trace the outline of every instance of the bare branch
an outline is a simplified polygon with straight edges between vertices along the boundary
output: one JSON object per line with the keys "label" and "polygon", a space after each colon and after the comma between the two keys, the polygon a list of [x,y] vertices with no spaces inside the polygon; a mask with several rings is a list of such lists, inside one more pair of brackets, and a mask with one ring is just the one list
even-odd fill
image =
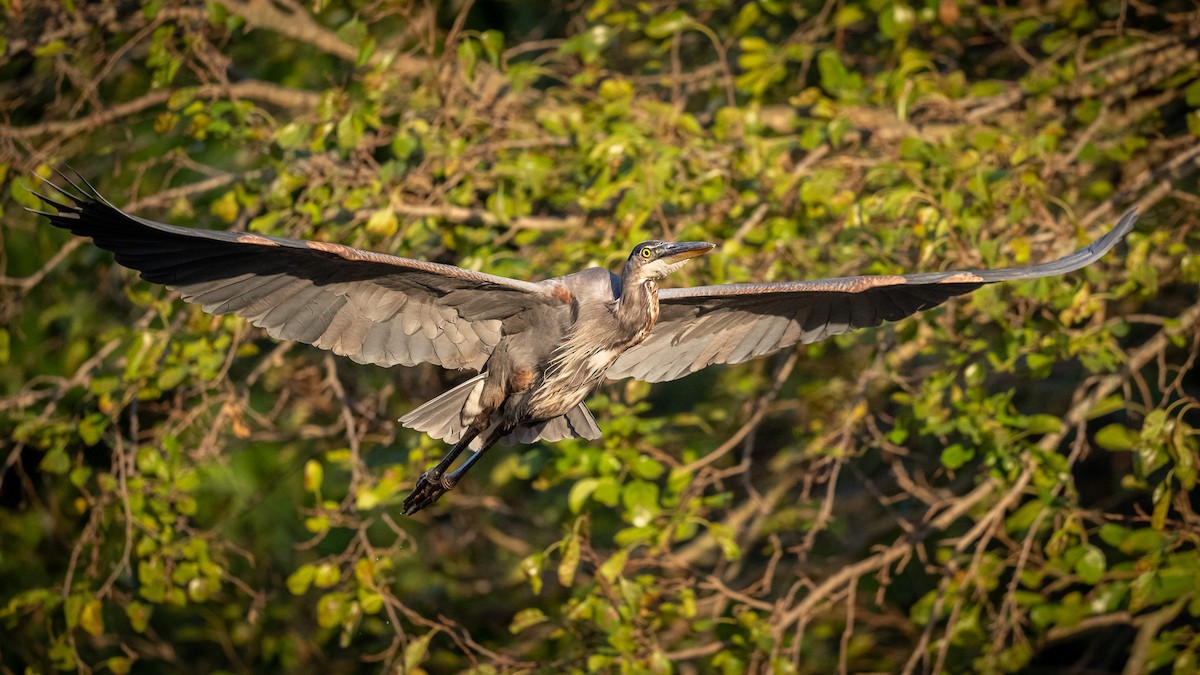
{"label": "bare branch", "polygon": [[[49,121],[27,126],[0,126],[0,137],[29,138],[46,135],[72,136],[112,124],[118,120],[166,103],[176,91],[161,90],[148,93],[136,99],[119,104],[78,119]],[[226,97],[233,99],[244,98],[282,107],[302,109],[316,107],[320,98],[319,94],[264,82],[249,80],[231,84],[227,87],[220,85],[205,85],[198,88],[197,93],[198,98],[211,99]]]}

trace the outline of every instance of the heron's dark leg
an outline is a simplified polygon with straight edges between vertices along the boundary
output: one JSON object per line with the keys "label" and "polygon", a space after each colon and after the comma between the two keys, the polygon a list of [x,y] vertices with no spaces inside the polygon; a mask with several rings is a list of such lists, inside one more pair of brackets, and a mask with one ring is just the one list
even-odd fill
{"label": "heron's dark leg", "polygon": [[404,515],[410,515],[436,500],[439,495],[453,487],[452,485],[443,489],[427,501],[422,502],[422,496],[438,489],[444,481],[446,472],[458,457],[480,433],[479,429],[472,427],[468,427],[460,438],[441,460],[438,464],[424,472],[418,479],[413,490],[405,499],[403,503],[403,511]]}
{"label": "heron's dark leg", "polygon": [[481,448],[470,456],[458,469],[446,476],[447,480],[451,481],[452,485],[456,484],[461,477],[466,474],[469,470],[499,439],[503,437],[511,431],[511,429],[502,428],[498,428],[491,438],[487,439]]}
{"label": "heron's dark leg", "polygon": [[511,430],[497,426],[492,434],[485,438],[480,449],[475,452],[457,469],[449,474],[444,473],[462,451],[479,432],[473,431],[461,438],[441,462],[421,476],[413,490],[403,501],[403,514],[412,515],[434,502],[444,494],[454,488],[463,475],[501,438]]}

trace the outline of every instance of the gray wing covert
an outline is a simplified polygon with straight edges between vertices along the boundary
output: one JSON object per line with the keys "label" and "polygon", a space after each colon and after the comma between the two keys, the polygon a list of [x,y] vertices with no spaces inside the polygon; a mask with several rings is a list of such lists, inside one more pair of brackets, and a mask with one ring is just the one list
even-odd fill
{"label": "gray wing covert", "polygon": [[45,214],[54,225],[91,238],[97,246],[113,253],[118,263],[140,272],[142,278],[178,290],[183,298],[214,314],[238,314],[276,338],[304,342],[362,362],[386,366],[428,362],[448,368],[480,369],[500,339],[504,320],[529,308],[554,302],[540,285],[437,264],[363,251],[340,245],[242,233],[183,228],[131,216],[110,205],[92,189],[75,186],[79,196],[49,184],[71,203],[40,197],[59,211]]}
{"label": "gray wing covert", "polygon": [[810,343],[860,328],[877,326],[886,321],[896,321],[993,282],[1060,275],[1083,267],[1100,258],[1128,233],[1138,218],[1131,210],[1104,236],[1072,254],[1052,262],[1018,268],[963,272],[948,272],[885,276],[863,276],[796,282],[724,285],[660,290],[660,318],[647,339],[622,355],[608,372],[608,378],[632,377],[652,382],[672,380],[714,364],[739,363],[799,343]]}
{"label": "gray wing covert", "polygon": [[621,291],[621,278],[605,268],[594,267],[538,283],[552,287],[555,297],[566,303],[609,303],[619,298]]}

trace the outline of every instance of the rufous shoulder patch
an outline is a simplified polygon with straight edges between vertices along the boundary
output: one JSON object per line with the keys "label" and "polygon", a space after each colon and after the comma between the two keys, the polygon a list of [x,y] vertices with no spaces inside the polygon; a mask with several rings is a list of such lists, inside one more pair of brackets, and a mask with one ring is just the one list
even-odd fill
{"label": "rufous shoulder patch", "polygon": [[566,305],[571,305],[573,301],[573,296],[569,290],[563,285],[557,284],[550,291],[552,297],[553,297]]}
{"label": "rufous shoulder patch", "polygon": [[967,272],[960,273],[957,273],[938,282],[943,284],[948,283],[980,283],[984,281],[982,278],[975,274]]}
{"label": "rufous shoulder patch", "polygon": [[879,276],[861,277],[853,281],[850,285],[849,292],[858,293],[874,288],[887,286],[902,285],[906,283],[904,277],[896,275],[883,275]]}
{"label": "rufous shoulder patch", "polygon": [[305,245],[311,249],[334,254],[347,259],[354,259],[359,256],[354,256],[355,250],[340,244],[311,240],[306,240]]}
{"label": "rufous shoulder patch", "polygon": [[239,243],[259,245],[270,246],[279,246],[279,244],[262,236],[254,234],[241,234],[237,236],[236,241]]}

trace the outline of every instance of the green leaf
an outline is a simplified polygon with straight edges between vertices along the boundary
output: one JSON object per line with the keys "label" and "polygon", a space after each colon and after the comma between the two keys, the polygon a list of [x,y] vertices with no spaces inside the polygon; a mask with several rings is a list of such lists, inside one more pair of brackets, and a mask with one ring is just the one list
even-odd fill
{"label": "green leaf", "polygon": [[286,584],[289,591],[294,595],[301,595],[306,593],[312,583],[316,573],[316,568],[312,565],[306,564],[295,570],[287,579]]}
{"label": "green leaf", "polygon": [[1095,435],[1095,442],[1102,448],[1109,451],[1130,451],[1135,447],[1140,437],[1139,434],[1119,424],[1109,424],[1098,431]]}
{"label": "green leaf", "polygon": [[1200,78],[1192,82],[1185,90],[1185,100],[1188,106],[1194,108],[1200,108]]}
{"label": "green leaf", "polygon": [[544,554],[538,553],[526,557],[521,562],[520,567],[522,572],[530,584],[532,590],[535,595],[539,595],[542,587],[542,580],[541,575],[544,562]]}
{"label": "green leaf", "polygon": [[817,61],[822,87],[834,96],[841,98],[852,96],[860,92],[863,88],[862,76],[848,69],[842,62],[837,52],[832,50],[824,50],[818,54]]}
{"label": "green leaf", "polygon": [[86,597],[78,594],[72,594],[66,598],[63,604],[63,612],[66,623],[68,629],[73,629],[78,626],[80,613],[85,602]]}
{"label": "green leaf", "polygon": [[359,46],[359,50],[356,56],[355,63],[356,67],[361,67],[367,64],[375,53],[376,47],[376,40],[374,36],[367,36],[361,42]]}
{"label": "green leaf", "polygon": [[457,58],[464,75],[468,79],[474,79],[478,60],[477,46],[472,42],[468,40],[463,40],[459,45],[457,51]]}
{"label": "green leaf", "polygon": [[1118,549],[1125,554],[1145,553],[1161,549],[1164,543],[1164,536],[1153,529],[1142,528],[1136,530],[1128,531],[1128,535],[1116,543]]}
{"label": "green leaf", "polygon": [[966,463],[974,458],[975,454],[974,448],[968,448],[960,444],[954,444],[943,449],[941,456],[941,461],[942,465],[951,470],[955,470],[961,467]]}
{"label": "green leaf", "polygon": [[599,575],[611,583],[617,579],[623,571],[627,560],[629,551],[626,549],[620,549],[601,565],[598,570]]}
{"label": "green leaf", "polygon": [[377,592],[364,589],[360,589],[358,596],[360,605],[364,613],[368,615],[378,614],[383,609],[384,603],[384,599],[383,595]]}
{"label": "green leaf", "polygon": [[549,619],[541,609],[534,607],[529,607],[517,612],[513,619],[510,623],[509,630],[512,634],[517,634],[535,625],[548,621]]}
{"label": "green leaf", "polygon": [[318,625],[322,628],[332,628],[340,624],[344,614],[345,606],[345,598],[343,594],[339,593],[328,593],[320,598],[317,603],[317,613]]}
{"label": "green leaf", "polygon": [[479,38],[490,63],[495,67],[500,67],[500,60],[504,47],[504,35],[502,31],[496,30],[488,30],[482,32]]}
{"label": "green leaf", "polygon": [[421,139],[408,133],[400,133],[391,142],[391,150],[398,160],[407,160],[420,152],[421,148]]}
{"label": "green leaf", "polygon": [[1104,398],[1087,411],[1087,419],[1092,420],[1119,410],[1124,410],[1127,406],[1124,397],[1119,394],[1113,394]]}
{"label": "green leaf", "polygon": [[1063,422],[1061,418],[1057,416],[1045,414],[1037,414],[1021,418],[1020,422],[1023,427],[1031,433],[1038,434],[1045,434],[1056,433],[1062,430]]}
{"label": "green leaf", "polygon": [[833,22],[834,26],[838,28],[848,28],[867,19],[866,13],[861,6],[854,4],[848,4],[842,6],[835,12]]}
{"label": "green leaf", "polygon": [[1156,485],[1153,492],[1152,499],[1153,506],[1150,523],[1152,528],[1161,531],[1165,528],[1166,519],[1171,508],[1173,494],[1172,485],[1169,481],[1164,481]]}
{"label": "green leaf", "polygon": [[568,495],[568,504],[569,508],[573,514],[578,514],[582,509],[583,505],[596,489],[599,484],[599,479],[588,477],[575,482]]}
{"label": "green leaf", "polygon": [[275,133],[276,142],[282,149],[293,150],[300,149],[310,141],[312,133],[312,129],[309,125],[298,122],[292,122],[278,129]]}
{"label": "green leaf", "polygon": [[605,506],[612,507],[616,506],[621,498],[621,490],[620,485],[614,476],[605,476],[598,479],[593,494],[594,499]]}
{"label": "green leaf", "polygon": [[1082,581],[1089,584],[1096,584],[1101,580],[1106,570],[1106,559],[1104,553],[1098,547],[1089,544],[1082,546],[1085,550],[1081,556],[1076,560],[1074,565],[1075,571]]}
{"label": "green leaf", "polygon": [[390,208],[386,208],[375,211],[370,217],[366,225],[366,230],[375,237],[382,238],[390,237],[396,234],[399,222],[395,213]]}
{"label": "green leaf", "polygon": [[164,391],[168,391],[178,386],[187,379],[190,374],[187,368],[177,365],[165,368],[159,373],[156,379],[156,384],[159,389]]}
{"label": "green leaf", "polygon": [[557,570],[559,581],[562,586],[568,588],[573,585],[574,577],[580,561],[581,551],[579,536],[573,532],[564,542],[562,548],[562,558]]}
{"label": "green leaf", "polygon": [[1019,43],[1029,38],[1042,27],[1042,22],[1036,19],[1022,19],[1016,23],[1010,32],[1012,42]]}
{"label": "green leaf", "polygon": [[362,119],[353,112],[342,117],[338,123],[336,128],[337,142],[339,149],[345,152],[356,148],[366,132]]}
{"label": "green leaf", "polygon": [[63,40],[59,39],[55,39],[35,47],[32,52],[37,57],[43,57],[52,56],[64,52],[67,46]]}
{"label": "green leaf", "polygon": [[319,493],[323,480],[323,467],[320,462],[310,459],[305,462],[304,469],[304,489],[308,492],[315,493]]}
{"label": "green leaf", "polygon": [[314,585],[319,588],[328,588],[334,586],[341,578],[340,570],[337,565],[330,563],[322,563],[315,570],[312,580]]}
{"label": "green leaf", "polygon": [[646,35],[655,39],[662,39],[673,35],[687,28],[692,20],[688,14],[682,10],[676,9],[653,17],[647,24],[645,30]]}
{"label": "green leaf", "polygon": [[1098,533],[1102,541],[1111,546],[1115,547],[1124,541],[1129,535],[1130,531],[1129,529],[1115,523],[1106,523],[1100,526]]}
{"label": "green leaf", "polygon": [[425,658],[430,640],[438,631],[438,629],[434,629],[422,636],[412,640],[405,646],[404,653],[404,670],[401,672],[410,673],[415,671],[415,670]]}
{"label": "green leaf", "polygon": [[239,207],[236,196],[235,191],[228,191],[219,199],[212,204],[210,208],[210,213],[217,216],[227,223],[232,223],[237,219],[239,211]]}
{"label": "green leaf", "polygon": [[646,455],[639,455],[633,462],[632,470],[639,477],[649,480],[653,480],[659,477],[663,472],[665,468],[657,461]]}
{"label": "green leaf", "polygon": [[131,626],[136,632],[141,633],[145,632],[152,610],[149,606],[135,600],[129,602],[125,609],[126,614],[130,622]]}
{"label": "green leaf", "polygon": [[78,621],[78,625],[93,636],[101,636],[104,632],[104,622],[102,612],[103,608],[100,599],[93,598],[81,607]]}
{"label": "green leaf", "polygon": [[1172,602],[1184,595],[1196,592],[1194,570],[1147,571],[1132,581],[1129,610],[1136,613],[1148,608]]}
{"label": "green leaf", "polygon": [[658,485],[644,481],[637,480],[629,483],[621,490],[621,500],[626,510],[628,521],[636,527],[645,527],[659,512],[658,496],[659,492]]}
{"label": "green leaf", "polygon": [[81,440],[89,446],[98,444],[101,435],[107,427],[109,423],[109,418],[103,414],[97,413],[90,413],[79,422],[78,431]]}
{"label": "green leaf", "polygon": [[709,523],[708,528],[710,533],[721,549],[724,557],[728,561],[734,561],[740,558],[740,548],[737,544],[735,534],[732,528],[723,523]]}
{"label": "green leaf", "polygon": [[89,479],[93,474],[93,469],[88,466],[77,466],[70,470],[69,479],[71,484],[80,489],[84,487]]}
{"label": "green leaf", "polygon": [[71,467],[71,462],[66,452],[61,448],[56,447],[48,451],[39,464],[39,468],[48,473],[61,475],[67,473]]}
{"label": "green leaf", "polygon": [[1022,505],[1011,514],[1005,521],[1005,530],[1011,533],[1020,532],[1028,529],[1035,521],[1040,513],[1046,508],[1046,504],[1039,500],[1031,500]]}

